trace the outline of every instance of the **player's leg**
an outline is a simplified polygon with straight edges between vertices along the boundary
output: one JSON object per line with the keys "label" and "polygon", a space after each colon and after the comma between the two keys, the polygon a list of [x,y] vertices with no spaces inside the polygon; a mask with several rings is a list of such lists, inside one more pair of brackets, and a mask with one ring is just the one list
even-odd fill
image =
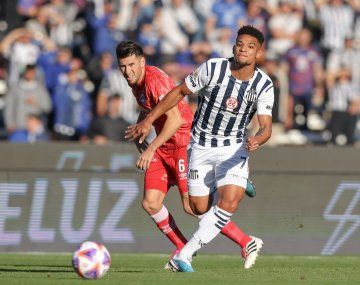
{"label": "player's leg", "polygon": [[[257,258],[259,252],[263,245],[262,240],[255,237],[249,236],[245,233],[231,221],[230,221],[223,227],[222,232],[226,231],[229,237],[233,239],[235,242],[239,243],[242,248],[241,253],[244,260],[244,265],[245,269],[249,269],[254,265]],[[227,213],[235,213],[239,204],[243,198],[244,194],[244,188],[234,185],[227,185],[219,188],[219,200],[217,204],[219,209],[227,211]]]}
{"label": "player's leg", "polygon": [[[233,213],[235,212],[240,202],[243,198],[243,192],[248,186],[249,165],[248,160],[249,160],[248,153],[243,150],[229,147],[228,151],[221,155],[220,160],[222,162],[217,165],[217,186],[222,190],[218,193],[222,195],[217,204],[220,208]],[[240,245],[242,249],[241,252],[245,262],[243,267],[250,268],[254,264],[263,243],[260,239],[248,235],[240,228],[230,221],[228,224],[223,227],[223,231],[226,232],[228,237],[232,239]],[[223,190],[222,187],[226,187],[228,185],[233,185],[235,188],[235,194],[231,191]]]}
{"label": "player's leg", "polygon": [[[230,220],[221,230],[221,234],[222,234],[230,239],[240,246],[242,250],[242,255],[244,255],[244,251],[247,245],[252,241],[252,237],[248,236],[245,232],[232,221]],[[199,197],[194,196],[192,199],[193,203],[193,207],[196,207],[198,213],[206,213],[201,215],[197,215],[193,214],[200,219],[205,215],[212,206],[212,195],[209,196]],[[189,205],[189,197],[187,192],[181,195],[183,205],[185,212],[190,214],[194,213]],[[177,269],[175,265],[176,271]]]}
{"label": "player's leg", "polygon": [[[181,193],[181,198],[183,206],[185,212],[198,218],[201,219],[203,215],[196,215],[191,207],[190,208],[189,201],[189,197],[188,192],[184,193]],[[180,271],[178,266],[176,262],[173,261],[173,258],[179,254],[181,250],[178,250],[174,251],[170,258],[170,261],[165,264],[164,268],[166,269],[170,269],[173,271]],[[206,210],[204,210],[205,213],[209,203],[209,198],[208,196],[203,198],[203,200],[198,202],[198,203],[202,205],[195,204],[198,205],[196,209],[202,208]],[[189,258],[191,262],[192,261],[192,257],[196,255],[195,251]]]}
{"label": "player's leg", "polygon": [[[209,242],[214,238],[222,231],[242,246],[245,250],[249,251],[247,246],[253,241],[253,238],[246,235],[243,231],[230,221],[231,216],[236,210],[239,203],[244,196],[248,174],[248,158],[247,153],[239,153],[237,149],[228,149],[216,168],[217,178],[217,183],[219,199],[216,206],[212,207],[209,212],[205,214],[199,224],[199,229],[193,236],[185,246],[176,259],[181,270],[192,272],[192,268],[190,262],[190,258],[193,253]],[[256,257],[251,259],[251,266],[245,258],[245,268],[251,267],[255,261],[258,251],[262,245],[259,240],[257,244],[256,251],[250,255]],[[190,195],[197,190],[192,191],[191,183],[189,183],[190,187]],[[191,202],[195,199],[191,196]]]}
{"label": "player's leg", "polygon": [[149,189],[145,191],[142,205],[145,210],[150,216],[157,226],[161,232],[163,232],[167,237],[176,247],[179,250],[184,246],[187,240],[178,228],[175,221],[173,217],[166,207],[163,203],[165,197],[164,193],[158,190],[154,189]]}
{"label": "player's leg", "polygon": [[228,223],[231,217],[237,208],[237,203],[244,197],[244,189],[241,190],[240,186],[232,185],[228,185],[217,188],[219,198],[217,204],[210,209],[202,218],[199,223],[199,228],[194,234],[175,259],[181,271],[192,272],[191,262],[191,258],[193,254],[216,237]]}
{"label": "player's leg", "polygon": [[[168,153],[166,158],[165,166],[167,170],[168,176],[168,181],[172,184],[176,184],[178,188],[180,195],[182,203],[183,208],[185,212],[198,218],[197,212],[198,214],[199,209],[203,209],[201,213],[205,213],[208,209],[209,199],[208,197],[202,201],[200,201],[193,205],[195,211],[191,208],[189,200],[188,185],[188,181],[187,177],[188,173],[188,160],[187,147],[186,146],[177,149],[173,152]],[[178,271],[178,267],[175,263],[171,262],[172,258],[179,252],[179,250],[175,250],[172,255],[169,262],[165,265],[164,269],[171,269],[174,271]],[[197,175],[192,175],[193,179]],[[205,190],[208,191],[208,189]]]}
{"label": "player's leg", "polygon": [[[221,233],[222,234],[227,237],[233,241],[241,247],[241,249],[245,247],[247,243],[251,240],[251,237],[249,236],[239,227],[232,221],[231,220],[222,228]],[[208,207],[206,211],[206,212],[213,206],[217,204],[218,200],[218,195],[217,191],[215,191],[209,196],[208,203]],[[205,214],[202,214],[204,215],[199,215],[197,216],[200,220]],[[197,198],[198,197],[193,197],[193,200]],[[244,192],[248,195],[246,191]]]}
{"label": "player's leg", "polygon": [[170,185],[167,180],[168,175],[159,155],[157,153],[153,156],[156,158],[150,165],[145,174],[144,183],[144,187],[145,191],[142,204],[144,209],[151,217],[158,227],[176,247],[177,249],[181,249],[187,241],[184,236],[178,228],[173,217],[163,203],[164,200]]}
{"label": "player's leg", "polygon": [[[214,161],[216,161],[216,154],[214,151],[191,147],[189,154],[189,173],[188,177],[189,195],[189,203],[193,211],[197,216],[202,215],[200,222],[201,225],[203,218],[208,214],[204,214],[208,211],[210,202],[210,192],[214,191],[215,174],[214,167]],[[177,268],[184,272],[193,272],[191,264],[193,254],[201,247],[196,240],[191,243],[184,246],[188,248],[183,254],[182,251],[171,260],[172,263],[176,264]]]}
{"label": "player's leg", "polygon": [[[248,195],[249,182],[248,177],[249,172],[248,161],[248,154],[243,152],[239,152],[237,148],[228,147],[225,155],[221,155],[221,163],[218,164],[217,169],[217,186],[231,185],[235,185],[239,186],[238,192],[243,196],[242,192],[246,189],[245,193]],[[247,234],[232,221],[231,220],[221,229],[221,233],[229,238],[239,245],[241,248],[245,248],[246,245],[251,239]],[[235,204],[239,203],[240,199],[234,201]],[[216,203],[222,200],[217,199]],[[216,194],[219,196],[220,192]]]}
{"label": "player's leg", "polygon": [[[222,228],[221,233],[222,234],[230,239],[240,246],[241,248],[245,248],[246,244],[251,240],[251,237],[249,236],[239,227],[232,221],[231,220]],[[206,212],[213,206],[217,204],[218,200],[218,195],[217,191],[215,191],[209,196],[208,207],[207,211]],[[205,214],[202,214],[204,215],[199,215],[197,216],[200,220]],[[193,199],[195,198],[197,197],[193,197]]]}

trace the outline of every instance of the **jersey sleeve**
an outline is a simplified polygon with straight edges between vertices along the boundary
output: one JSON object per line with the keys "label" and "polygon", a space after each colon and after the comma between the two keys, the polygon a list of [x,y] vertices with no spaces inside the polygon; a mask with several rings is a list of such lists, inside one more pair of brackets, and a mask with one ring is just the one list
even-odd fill
{"label": "jersey sleeve", "polygon": [[151,93],[152,100],[156,103],[154,104],[158,104],[160,100],[162,100],[166,94],[170,92],[175,86],[171,78],[166,75],[162,75],[155,77],[150,86],[151,90],[150,95]]}
{"label": "jersey sleeve", "polygon": [[198,91],[204,87],[209,83],[210,77],[208,65],[209,65],[209,61],[202,63],[198,68],[197,68],[190,74],[185,78],[185,82],[187,86],[192,93],[194,93]]}
{"label": "jersey sleeve", "polygon": [[257,114],[260,115],[267,115],[272,116],[272,111],[274,103],[274,88],[272,83],[269,87],[260,94],[258,99],[257,102]]}

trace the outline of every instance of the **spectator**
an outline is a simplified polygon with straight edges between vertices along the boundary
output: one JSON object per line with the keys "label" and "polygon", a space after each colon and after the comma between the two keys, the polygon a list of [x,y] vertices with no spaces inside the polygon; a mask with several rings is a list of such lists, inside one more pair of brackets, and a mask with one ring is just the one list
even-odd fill
{"label": "spectator", "polygon": [[[330,112],[330,92],[339,80],[338,73],[344,68],[351,71],[351,84],[355,90],[360,90],[360,24],[359,1],[353,0],[156,0],[72,0],[17,0],[0,3],[3,18],[0,22],[0,104],[0,140],[7,138],[5,111],[6,95],[18,84],[27,65],[37,64],[37,82],[44,80],[51,97],[55,98],[55,88],[64,85],[63,78],[69,79],[70,71],[82,68],[78,58],[84,62],[91,82],[83,79],[78,83],[90,97],[91,117],[101,117],[107,114],[108,99],[117,93],[122,97],[120,111],[125,121],[131,124],[135,122],[138,114],[137,105],[123,77],[116,68],[114,53],[117,42],[126,38],[137,40],[142,46],[150,64],[161,67],[178,83],[199,63],[211,57],[232,57],[232,40],[239,26],[245,24],[253,25],[262,31],[266,38],[267,54],[257,63],[273,75],[274,84],[279,83],[279,99],[274,108],[274,120],[283,125],[278,129],[300,128],[284,132],[285,140],[277,140],[274,135],[274,143],[325,143],[320,132],[312,132],[323,128]],[[297,40],[303,27],[311,31],[314,41],[310,48],[303,47]],[[54,130],[54,115],[51,111],[46,117],[48,130]],[[319,78],[321,61],[327,85]],[[289,139],[290,133],[298,134],[306,139]],[[278,68],[281,59],[285,69]],[[300,101],[295,109],[293,99]],[[321,47],[321,57],[316,51]],[[194,107],[198,102],[190,102]],[[18,14],[10,13],[16,9]],[[294,114],[300,110],[302,114]]]}
{"label": "spectator", "polygon": [[[323,29],[323,33],[321,41],[325,60],[326,62],[329,52],[338,49],[342,49],[344,46],[344,42],[345,38],[352,35],[352,29],[354,21],[354,10],[342,0],[331,0],[327,1],[318,1],[319,17],[321,25]],[[347,1],[348,3],[352,3],[352,1]]]}
{"label": "spectator", "polygon": [[50,0],[50,4],[44,5],[48,13],[50,26],[50,37],[58,46],[62,46],[71,47],[73,40],[73,27],[76,17],[78,13],[78,7],[71,1],[67,3],[65,0]]}
{"label": "spectator", "polygon": [[212,46],[207,42],[203,41],[201,42],[196,42],[192,43],[189,49],[185,52],[180,54],[176,57],[176,61],[183,66],[186,66],[192,70],[198,66],[203,62],[213,57],[219,57],[219,54],[213,52]]}
{"label": "spectator", "polygon": [[176,83],[180,84],[188,74],[192,72],[192,70],[203,62],[213,57],[220,57],[217,53],[213,52],[211,45],[205,41],[198,41],[193,43],[192,43],[189,49],[181,53],[176,56],[176,62],[169,62],[163,65],[162,68]]}
{"label": "spectator", "polygon": [[[86,68],[89,76],[89,79],[93,82],[94,86],[94,90],[92,100],[94,102],[96,102],[100,86],[102,81],[109,73],[115,69],[115,64],[114,59],[112,53],[108,52],[103,52],[100,56],[96,57],[93,57]],[[96,111],[96,104],[94,104],[93,108],[94,114]]]}
{"label": "spectator", "polygon": [[38,63],[44,73],[45,81],[46,86],[50,93],[53,99],[54,89],[58,81],[59,76],[63,73],[67,73],[70,69],[71,66],[72,54],[70,49],[64,47],[57,50],[52,51],[48,52],[42,52],[38,60]]}
{"label": "spectator", "polygon": [[160,59],[159,52],[160,54],[160,36],[158,32],[159,32],[155,25],[152,24],[152,22],[142,22],[144,23],[140,24],[139,32],[137,37],[138,43],[142,46],[147,59],[148,63],[152,65],[158,65],[161,63],[159,59]]}
{"label": "spectator", "polygon": [[76,140],[83,139],[89,128],[92,116],[91,111],[91,104],[89,92],[90,91],[87,87],[84,75],[84,71],[75,68],[70,70],[67,74],[62,74],[59,79],[59,82],[55,88],[54,99],[54,108],[55,120],[54,125],[55,137],[59,140]]}
{"label": "spectator", "polygon": [[47,31],[49,20],[49,15],[48,11],[49,10],[44,7],[39,7],[36,14],[34,18],[30,18],[25,24],[25,27],[34,34],[34,33],[38,33],[40,35],[44,37],[48,37],[48,33]]}
{"label": "spectator", "polygon": [[198,31],[199,27],[199,23],[194,12],[192,11],[190,7],[186,2],[179,0],[172,0],[169,5],[165,5],[160,14],[160,20],[162,28],[160,34],[162,35],[161,42],[161,51],[163,55],[162,59],[162,64],[170,61],[174,61],[176,54],[186,51],[189,47],[191,41],[191,37]]}
{"label": "spectator", "polygon": [[228,28],[231,30],[233,35],[235,35],[238,28],[244,24],[246,16],[246,10],[245,6],[242,2],[235,0],[220,0],[214,2],[212,9],[212,14],[207,20],[205,26],[205,31],[206,39],[210,39],[212,33],[216,32],[217,29]]}
{"label": "spectator", "polygon": [[233,33],[231,29],[229,28],[220,28],[222,29],[217,29],[211,36],[210,35],[208,40],[210,43],[212,48],[216,54],[220,57],[232,57],[233,53],[232,51],[233,49],[233,43],[232,39],[233,37]]}
{"label": "spectator", "polygon": [[105,144],[111,142],[126,142],[125,137],[125,132],[127,128],[130,124],[123,119],[121,115],[121,106],[123,99],[117,94],[108,97],[108,109],[106,114],[102,117],[98,117],[94,119],[89,130],[88,134],[89,138],[93,140],[94,143],[99,144]]}
{"label": "spectator", "polygon": [[279,2],[279,8],[278,12],[271,16],[268,24],[271,36],[269,40],[268,45],[269,51],[275,52],[279,55],[283,55],[286,51],[294,45],[295,41],[295,37],[302,27],[303,16],[301,10],[295,8],[290,2],[283,0]]}
{"label": "spectator", "polygon": [[55,49],[54,43],[50,41],[50,39],[41,35],[43,34],[35,34],[28,30],[23,28],[19,28],[9,33],[2,41],[0,45],[0,52],[2,52],[6,58],[8,58],[10,62],[9,71],[9,80],[10,84],[14,84],[18,82],[20,74],[22,73],[27,65],[32,65],[36,63],[41,51],[40,46],[43,46],[46,50],[50,51]]}
{"label": "spectator", "polygon": [[38,6],[39,5],[45,1],[39,0],[17,0],[17,4],[16,9],[17,13],[22,16],[24,20],[26,20],[30,18],[35,16],[37,12]]}
{"label": "spectator", "polygon": [[[283,69],[279,68],[280,62],[280,58],[276,53],[267,52],[265,59],[262,65],[262,69],[266,72],[271,79],[273,83],[274,87],[274,102],[272,114],[273,125],[272,126],[272,137],[268,140],[269,145],[276,145],[278,142],[278,137],[284,134],[284,123],[287,113],[287,109],[288,93],[283,91],[288,90],[288,82],[287,75]],[[254,121],[251,127],[252,131],[257,129],[258,125],[258,122]],[[256,120],[255,116],[252,121]]]}
{"label": "spectator", "polygon": [[274,53],[270,53],[268,52],[262,67],[266,72],[269,76],[273,83],[274,87],[274,98],[275,98],[274,102],[272,115],[273,123],[273,128],[278,126],[278,123],[283,121],[286,108],[284,101],[286,101],[286,98],[283,98],[281,92],[285,85],[286,86],[287,79],[285,79],[286,73],[279,68],[279,64],[280,60],[278,56]]}
{"label": "spectator", "polygon": [[191,7],[188,0],[171,0],[171,4],[167,7],[171,9],[171,13],[173,17],[173,18],[177,23],[181,29],[186,35],[189,39],[189,42],[192,43],[195,35],[199,30],[200,28],[200,24],[198,18],[197,18],[195,13]]}
{"label": "spectator", "polygon": [[329,104],[331,112],[331,118],[329,126],[331,134],[331,142],[337,145],[353,145],[355,139],[354,137],[357,119],[357,116],[360,112],[360,93],[359,89],[356,90],[351,83],[351,70],[344,68],[338,72],[334,82],[331,82],[329,86]]}
{"label": "spectator", "polygon": [[327,81],[333,81],[335,77],[341,68],[345,67],[351,71],[351,80],[356,90],[360,90],[360,48],[355,46],[355,39],[352,37],[346,37],[344,41],[344,48],[335,50],[330,53],[328,59],[326,66],[327,68]]}
{"label": "spectator", "polygon": [[322,58],[312,45],[312,36],[310,30],[303,28],[298,34],[296,45],[289,49],[285,55],[282,67],[288,75],[289,86],[288,109],[288,114],[284,124],[287,129],[295,128],[300,129],[307,129],[307,122],[309,111],[313,109],[312,101],[316,95],[322,97],[323,91],[323,79]]}
{"label": "spectator", "polygon": [[11,134],[9,138],[9,142],[23,143],[27,143],[46,142],[49,140],[49,136],[47,131],[41,118],[41,117],[35,114],[29,114],[27,118],[26,129],[24,130],[19,130],[15,131]]}
{"label": "spectator", "polygon": [[254,0],[248,2],[246,17],[245,22],[246,25],[251,25],[255,27],[260,30],[263,34],[266,40],[269,38],[269,34],[267,22],[268,22],[270,16],[268,12],[268,8],[266,4],[263,0]]}
{"label": "spectator", "polygon": [[199,21],[199,30],[197,34],[194,38],[194,41],[203,41],[206,39],[205,36],[205,24],[208,18],[212,16],[212,9],[215,2],[215,0],[194,0],[193,3],[193,8]]}
{"label": "spectator", "polygon": [[100,16],[96,16],[95,11],[89,11],[87,17],[88,22],[93,31],[92,48],[94,55],[99,55],[105,52],[112,52],[115,58],[115,50],[117,43],[125,38],[124,32],[120,30],[117,24],[117,15],[114,11],[113,5],[111,1],[105,1],[104,6],[104,14]]}
{"label": "spectator", "polygon": [[108,98],[114,94],[119,94],[123,99],[123,104],[121,104],[121,112],[122,116],[127,122],[131,123],[135,123],[138,117],[137,103],[133,96],[132,91],[127,82],[120,71],[117,69],[111,71],[107,73],[100,85],[99,92],[97,98],[97,104],[96,108],[97,112],[97,116],[101,117],[106,114]]}
{"label": "spectator", "polygon": [[156,12],[156,1],[141,0],[139,1],[135,1],[133,9],[134,11],[134,15],[135,21],[137,26],[139,26],[144,22],[153,22]]}
{"label": "spectator", "polygon": [[52,106],[50,97],[48,92],[41,82],[36,79],[36,65],[28,65],[25,69],[24,73],[18,84],[10,86],[8,94],[6,95],[5,110],[5,120],[7,129],[10,134],[17,130],[24,130],[27,126],[27,117],[31,114],[35,114],[39,116],[45,115],[49,113]]}

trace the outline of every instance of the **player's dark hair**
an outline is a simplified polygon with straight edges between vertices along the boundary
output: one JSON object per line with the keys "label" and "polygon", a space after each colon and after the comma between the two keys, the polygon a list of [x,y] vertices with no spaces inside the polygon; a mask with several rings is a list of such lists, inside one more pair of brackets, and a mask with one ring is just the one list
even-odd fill
{"label": "player's dark hair", "polygon": [[261,46],[263,44],[264,40],[264,36],[261,31],[260,31],[254,27],[250,25],[246,25],[244,26],[243,26],[238,30],[237,35],[239,36],[244,34],[249,35],[257,39]]}
{"label": "player's dark hair", "polygon": [[138,56],[143,56],[144,54],[143,50],[141,46],[135,42],[130,40],[126,40],[128,41],[123,41],[118,44],[116,49],[117,59],[120,59],[128,57],[133,55]]}

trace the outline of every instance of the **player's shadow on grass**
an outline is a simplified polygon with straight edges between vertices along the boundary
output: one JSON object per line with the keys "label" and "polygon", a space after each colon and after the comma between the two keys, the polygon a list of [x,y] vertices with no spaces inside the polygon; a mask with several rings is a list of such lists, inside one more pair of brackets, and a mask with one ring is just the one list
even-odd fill
{"label": "player's shadow on grass", "polygon": [[[46,265],[47,266],[41,265],[21,265],[18,264],[14,265],[8,265],[8,267],[16,267],[14,268],[4,268],[0,267],[0,272],[24,272],[43,273],[51,273],[49,272],[56,273],[64,273],[73,272],[73,270],[70,266],[68,269],[64,268],[66,266]],[[15,268],[17,267],[29,267],[27,268]]]}
{"label": "player's shadow on grass", "polygon": [[47,265],[41,264],[8,264],[5,266],[10,267],[37,267],[46,268],[50,267],[59,268],[69,268],[69,271],[72,267],[66,264],[62,265],[51,265],[45,264]]}
{"label": "player's shadow on grass", "polygon": [[[14,265],[9,265],[6,267],[32,267],[30,268],[1,268],[0,266],[0,273],[3,272],[11,272],[16,273],[14,272],[35,273],[74,273],[74,271],[72,267],[68,267],[68,268],[69,269],[63,268],[67,266],[51,265],[45,265],[47,266],[41,265],[23,265],[18,264]],[[112,269],[110,270],[114,272],[129,273],[143,273],[147,271],[141,270],[126,270],[116,269]],[[37,267],[42,267],[40,268],[35,268]]]}
{"label": "player's shadow on grass", "polygon": [[111,272],[115,272],[128,273],[146,273],[144,272],[148,273],[148,271],[144,270],[129,270],[115,269],[111,269]]}

